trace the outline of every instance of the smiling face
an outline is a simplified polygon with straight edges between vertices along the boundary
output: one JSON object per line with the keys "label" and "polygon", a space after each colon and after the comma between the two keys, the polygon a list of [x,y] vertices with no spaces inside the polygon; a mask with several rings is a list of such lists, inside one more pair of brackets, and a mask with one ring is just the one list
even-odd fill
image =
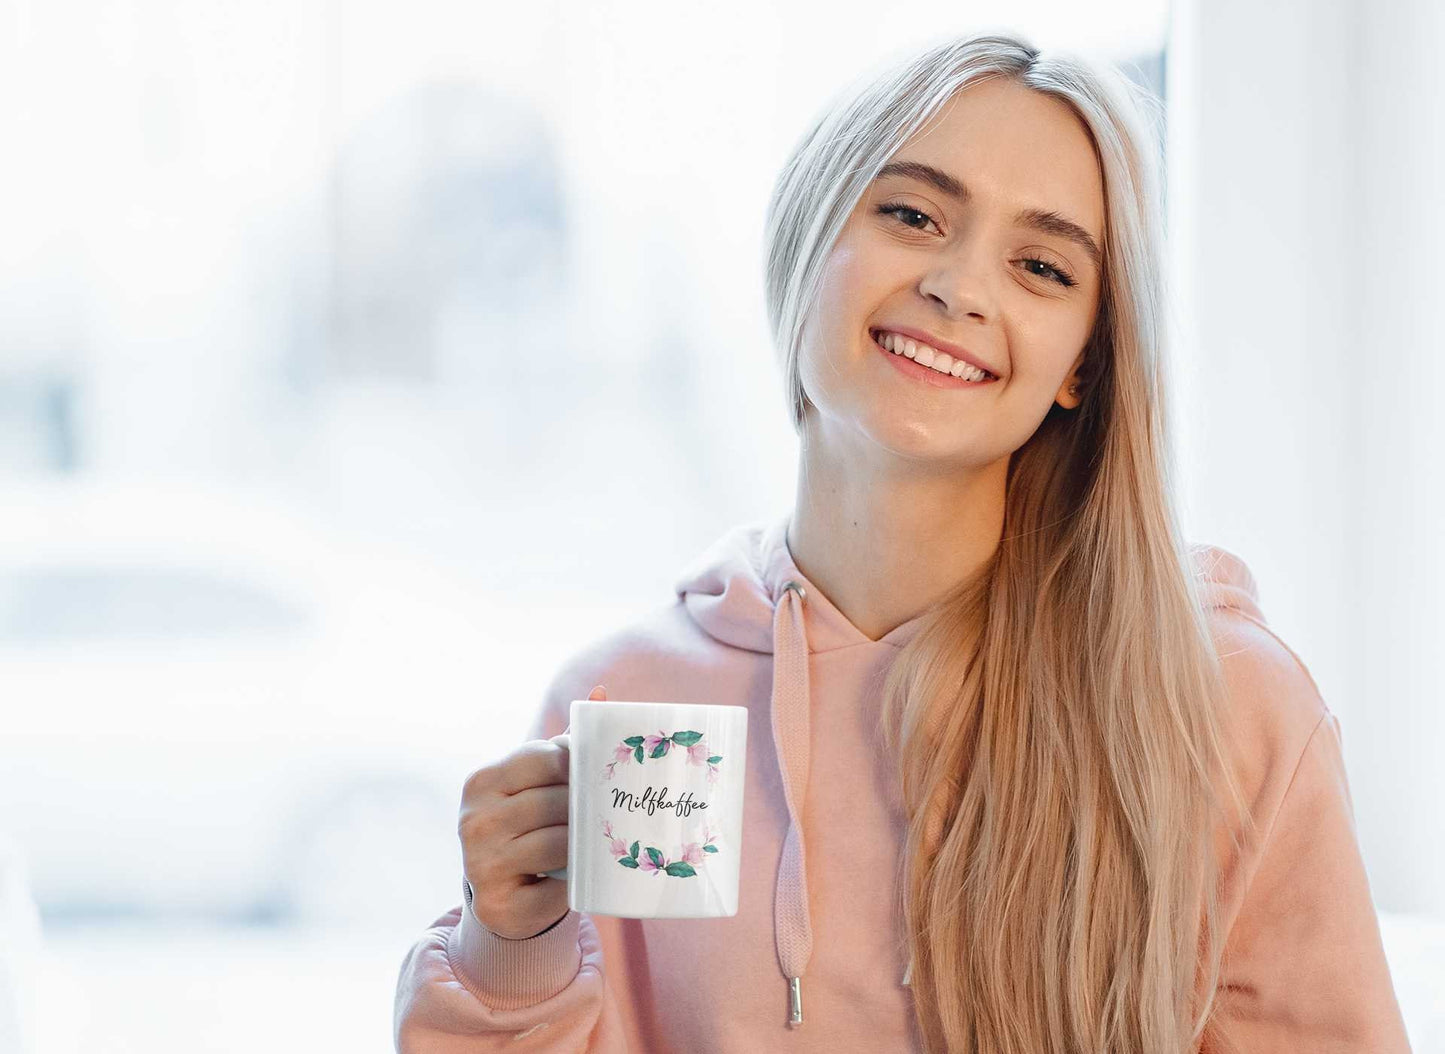
{"label": "smiling face", "polygon": [[[805,324],[799,366],[804,390],[827,424],[843,424],[899,455],[983,466],[1008,456],[1034,433],[1053,401],[1072,408],[1080,401],[1068,391],[1097,315],[1103,276],[1100,263],[1070,230],[1103,249],[1105,213],[1103,181],[1087,129],[1065,103],[1009,81],[997,79],[972,84],[960,92],[898,152],[860,199],[829,257],[817,305]],[[998,377],[983,383],[963,384],[906,362],[906,370],[873,340],[879,329],[901,328],[965,350]]]}

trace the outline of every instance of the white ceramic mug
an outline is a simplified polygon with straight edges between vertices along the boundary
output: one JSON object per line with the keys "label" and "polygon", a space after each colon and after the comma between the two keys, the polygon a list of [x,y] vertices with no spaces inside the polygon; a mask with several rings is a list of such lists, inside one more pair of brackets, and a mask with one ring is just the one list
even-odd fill
{"label": "white ceramic mug", "polygon": [[582,912],[633,918],[690,918],[732,916],[737,913],[745,778],[747,708],[731,705],[574,699],[570,704],[568,866],[545,874],[568,881],[568,906]]}

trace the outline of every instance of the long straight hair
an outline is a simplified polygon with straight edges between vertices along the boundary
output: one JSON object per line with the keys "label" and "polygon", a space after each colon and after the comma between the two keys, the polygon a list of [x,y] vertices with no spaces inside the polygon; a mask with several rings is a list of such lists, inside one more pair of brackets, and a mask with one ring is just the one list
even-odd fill
{"label": "long straight hair", "polygon": [[1113,68],[1067,54],[1045,56],[1016,34],[989,34],[944,41],[852,84],[832,100],[796,145],[776,182],[766,220],[765,295],[793,425],[801,435],[810,403],[801,385],[798,351],[829,253],[860,197],[885,162],[957,92],[982,78],[1003,77],[1068,104],[1090,133],[1106,191],[1105,269],[1100,307],[1081,370],[1082,403],[1072,412],[1055,404],[1008,465],[1002,541],[988,565],[935,606],[887,671],[879,726],[896,761],[909,823],[899,879],[917,1030],[928,1052],[1147,1054],[1195,1049],[1210,1020],[1224,939],[1218,897],[1224,847],[1248,827],[1222,716],[1227,691],[1191,555],[1177,526],[1165,416],[1158,100]]}

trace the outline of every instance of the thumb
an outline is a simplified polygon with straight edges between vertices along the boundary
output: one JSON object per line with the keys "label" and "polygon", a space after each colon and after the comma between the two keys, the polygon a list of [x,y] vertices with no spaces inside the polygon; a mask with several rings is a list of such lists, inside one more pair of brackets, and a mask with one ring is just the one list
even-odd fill
{"label": "thumb", "polygon": [[[593,687],[588,696],[588,700],[606,701],[606,694],[605,687],[599,684]],[[570,722],[566,729],[564,729],[564,733],[570,733]]]}

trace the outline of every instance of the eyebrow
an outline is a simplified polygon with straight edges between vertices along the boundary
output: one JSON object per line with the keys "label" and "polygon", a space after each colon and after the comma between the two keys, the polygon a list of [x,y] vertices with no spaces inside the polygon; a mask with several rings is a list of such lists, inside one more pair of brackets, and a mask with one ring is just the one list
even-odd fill
{"label": "eyebrow", "polygon": [[[1026,207],[1015,214],[1016,224],[1073,241],[1088,254],[1096,269],[1103,272],[1103,253],[1090,233],[1080,225],[1053,210]],[[875,180],[891,176],[901,176],[929,184],[941,192],[963,203],[967,203],[970,197],[968,188],[949,174],[925,163],[913,161],[890,161],[881,168]]]}

